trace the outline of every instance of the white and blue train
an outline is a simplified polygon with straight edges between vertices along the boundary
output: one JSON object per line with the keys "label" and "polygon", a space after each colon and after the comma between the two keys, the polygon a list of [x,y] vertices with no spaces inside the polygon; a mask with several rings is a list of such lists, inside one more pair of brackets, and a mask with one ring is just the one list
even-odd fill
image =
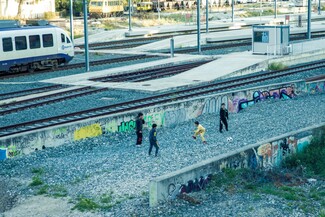
{"label": "white and blue train", "polygon": [[55,69],[61,64],[65,64],[72,60],[74,56],[74,46],[69,37],[63,29],[51,25],[39,26],[6,26],[5,24],[2,28],[0,25],[0,72],[16,72],[27,71],[31,72],[37,70],[52,68]]}

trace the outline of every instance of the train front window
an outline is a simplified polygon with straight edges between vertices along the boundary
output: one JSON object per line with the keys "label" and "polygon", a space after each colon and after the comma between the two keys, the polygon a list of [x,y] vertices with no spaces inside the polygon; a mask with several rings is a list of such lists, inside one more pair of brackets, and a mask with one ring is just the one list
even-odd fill
{"label": "train front window", "polygon": [[29,37],[29,43],[30,49],[36,49],[41,47],[40,44],[40,36],[38,35],[32,35],[30,36]]}
{"label": "train front window", "polygon": [[64,43],[65,43],[65,35],[63,34],[61,34],[61,42]]}
{"label": "train front window", "polygon": [[66,38],[67,43],[71,43],[70,39],[67,37]]}
{"label": "train front window", "polygon": [[11,38],[3,38],[2,40],[3,50],[4,52],[8,52],[13,51],[13,47],[12,40]]}
{"label": "train front window", "polygon": [[53,35],[51,34],[44,34],[43,36],[42,34],[43,43],[43,47],[53,47]]}
{"label": "train front window", "polygon": [[27,48],[27,44],[26,37],[24,36],[17,36],[19,37],[15,37],[15,44],[16,50],[26,50]]}

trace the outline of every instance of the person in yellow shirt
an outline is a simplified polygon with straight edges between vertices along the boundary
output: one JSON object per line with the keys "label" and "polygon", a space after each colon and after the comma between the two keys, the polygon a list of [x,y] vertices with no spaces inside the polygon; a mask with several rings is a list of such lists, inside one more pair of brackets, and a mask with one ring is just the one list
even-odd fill
{"label": "person in yellow shirt", "polygon": [[193,139],[197,139],[196,138],[199,134],[203,142],[203,144],[207,144],[207,143],[204,137],[205,131],[206,131],[204,127],[200,124],[199,123],[198,121],[195,121],[195,126],[198,128],[193,132],[195,132],[193,136],[192,135]]}

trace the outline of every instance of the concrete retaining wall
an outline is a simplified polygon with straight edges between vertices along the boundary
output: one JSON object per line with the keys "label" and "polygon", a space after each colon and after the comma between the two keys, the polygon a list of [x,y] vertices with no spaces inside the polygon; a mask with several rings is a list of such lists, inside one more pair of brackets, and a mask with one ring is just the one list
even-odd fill
{"label": "concrete retaining wall", "polygon": [[204,188],[206,184],[210,181],[210,177],[215,173],[220,171],[224,168],[250,168],[254,169],[259,168],[267,168],[280,165],[281,161],[287,156],[300,151],[309,144],[313,136],[324,132],[325,123],[319,125],[306,128],[276,137],[254,144],[245,146],[234,151],[224,154],[218,156],[179,170],[156,178],[150,181],[149,188],[149,198],[150,206],[156,206],[158,203],[173,199],[179,194],[183,192],[187,192],[196,191]]}
{"label": "concrete retaining wall", "polygon": [[[150,127],[155,122],[159,127],[166,126],[174,126],[187,120],[194,119],[203,114],[210,113],[218,113],[222,102],[226,103],[227,107],[230,112],[237,112],[260,101],[270,98],[277,98],[289,99],[302,93],[325,92],[325,82],[307,84],[303,81],[298,81],[291,83],[286,83],[274,85],[264,86],[244,90],[211,95],[180,102],[170,103],[166,105],[146,108],[141,110],[145,115],[146,127]],[[0,139],[0,147],[7,150],[6,156],[11,157],[22,154],[28,154],[36,149],[40,149],[44,145],[47,147],[53,147],[79,140],[99,136],[116,132],[134,132],[135,122],[135,116],[140,110],[126,113],[107,116],[100,118],[89,119],[75,123],[63,125],[6,137]]]}

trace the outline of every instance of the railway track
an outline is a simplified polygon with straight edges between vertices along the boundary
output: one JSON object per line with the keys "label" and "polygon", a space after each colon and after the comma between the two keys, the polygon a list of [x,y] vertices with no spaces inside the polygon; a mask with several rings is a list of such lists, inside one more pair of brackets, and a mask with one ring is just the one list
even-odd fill
{"label": "railway track", "polygon": [[[39,71],[36,71],[31,73],[27,72],[12,73],[1,73],[0,76],[0,80],[8,79],[10,78],[14,78],[27,75],[33,75],[47,72],[51,72],[67,70],[73,69],[84,68],[85,64],[86,63],[77,63],[75,64],[71,64],[60,66],[56,69],[51,69]],[[108,64],[120,63],[124,62],[133,61],[137,60],[155,58],[159,56],[155,55],[152,55],[141,54],[137,55],[132,55],[124,57],[113,58],[100,60],[93,61],[89,62],[90,66],[94,66]]]}
{"label": "railway track", "polygon": [[[17,112],[50,104],[71,99],[72,98],[81,97],[86,95],[95,94],[99,92],[107,90],[106,88],[82,87],[80,88],[75,88],[51,94],[43,96],[36,97],[4,104],[5,105],[0,105],[0,116]],[[150,80],[155,79],[159,77],[164,77],[173,75],[190,69],[209,62],[210,61],[200,61],[194,63],[178,65],[169,67],[149,70],[138,71],[130,73],[90,79],[94,81],[109,82],[107,81],[114,82],[132,81],[135,82],[145,80]],[[60,85],[50,86],[49,89],[41,88],[42,91],[50,91],[55,87]],[[64,89],[66,87],[60,86]]]}
{"label": "railway track", "polygon": [[79,88],[75,88],[70,90],[63,91],[58,93],[48,94],[50,95],[36,97],[29,99],[13,102],[2,105],[0,105],[0,116],[20,111],[37,107],[54,103],[62,101],[69,99],[80,97],[88,95],[93,94],[107,90],[107,88],[84,87],[83,87]]}
{"label": "railway track", "polygon": [[0,127],[0,138],[3,137],[43,128],[65,124],[96,117],[109,115],[137,109],[145,108],[156,105],[187,99],[198,96],[201,96],[205,94],[210,94],[218,92],[227,91],[234,88],[243,87],[247,85],[282,77],[306,71],[325,67],[325,61],[320,61],[320,62],[308,64],[287,69],[270,72],[266,72],[256,75],[248,75],[239,77],[231,78],[225,81],[221,81],[210,84],[187,88],[185,89],[144,98],[121,103],[72,113],[49,118],[36,120],[28,122],[2,127]]}
{"label": "railway track", "polygon": [[46,91],[58,90],[59,89],[66,88],[62,85],[53,85],[44,87],[29,89],[21,91],[18,91],[6,93],[0,94],[0,100],[5,100],[7,99],[20,97],[25,96],[32,94],[42,93]]}
{"label": "railway track", "polygon": [[184,64],[175,65],[166,67],[162,67],[151,69],[135,71],[133,72],[114,75],[104,76],[91,79],[89,79],[93,81],[108,82],[138,82],[151,80],[170,76],[178,74],[196,67],[207,63],[211,61],[211,60],[207,61],[201,61]]}

